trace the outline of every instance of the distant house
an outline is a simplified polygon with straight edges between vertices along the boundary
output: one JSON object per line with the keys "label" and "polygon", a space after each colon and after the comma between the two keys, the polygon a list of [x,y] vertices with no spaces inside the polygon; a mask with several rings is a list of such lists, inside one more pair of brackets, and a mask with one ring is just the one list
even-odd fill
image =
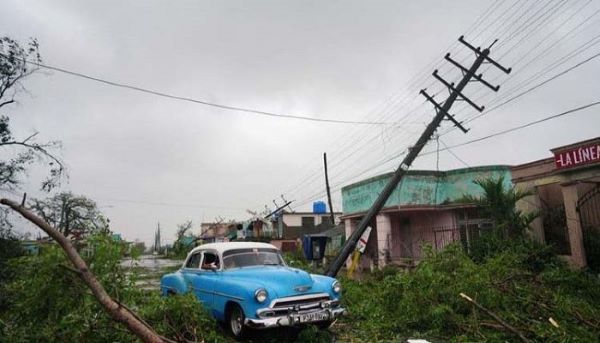
{"label": "distant house", "polygon": [[[274,230],[282,233],[283,239],[289,240],[302,239],[303,235],[320,233],[334,227],[334,225],[331,221],[331,217],[329,213],[299,212],[291,212],[283,211],[280,216],[276,218],[273,224]],[[341,212],[334,212],[335,223],[340,223]]]}
{"label": "distant house", "polygon": [[237,230],[237,223],[210,223],[206,222],[201,224],[200,231],[200,238],[203,242],[207,243],[212,242],[220,242],[227,241],[232,239],[236,236]]}

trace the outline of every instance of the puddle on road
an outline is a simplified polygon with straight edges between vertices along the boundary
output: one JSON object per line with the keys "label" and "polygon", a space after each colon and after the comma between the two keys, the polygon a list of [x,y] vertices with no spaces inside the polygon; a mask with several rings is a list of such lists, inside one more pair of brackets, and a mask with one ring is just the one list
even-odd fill
{"label": "puddle on road", "polygon": [[127,269],[135,269],[138,275],[136,285],[140,288],[147,290],[158,290],[160,283],[160,277],[165,274],[177,269],[184,261],[168,259],[159,256],[149,255],[142,255],[136,260],[129,258],[121,260],[121,266]]}

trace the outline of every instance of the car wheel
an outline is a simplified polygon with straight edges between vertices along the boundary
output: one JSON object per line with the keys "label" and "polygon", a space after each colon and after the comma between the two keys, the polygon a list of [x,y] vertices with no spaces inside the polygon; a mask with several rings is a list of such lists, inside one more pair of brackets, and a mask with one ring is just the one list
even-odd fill
{"label": "car wheel", "polygon": [[228,315],[227,321],[227,325],[228,329],[232,336],[238,339],[243,337],[245,330],[244,324],[245,316],[243,311],[239,305],[233,304],[230,308]]}

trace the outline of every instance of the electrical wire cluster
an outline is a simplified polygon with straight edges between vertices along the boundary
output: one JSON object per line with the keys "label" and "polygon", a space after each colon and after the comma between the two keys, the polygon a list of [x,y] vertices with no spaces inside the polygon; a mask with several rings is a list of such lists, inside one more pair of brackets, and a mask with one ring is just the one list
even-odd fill
{"label": "electrical wire cluster", "polygon": [[[493,59],[513,68],[513,73],[507,77],[495,71],[490,67],[482,67],[480,73],[484,74],[493,85],[499,80],[503,82],[499,93],[483,92],[483,87],[469,89],[469,95],[477,103],[486,105],[487,109],[480,113],[467,104],[456,103],[451,113],[464,124],[469,124],[527,95],[596,60],[600,55],[600,15],[600,4],[591,0],[568,1],[564,0],[532,1],[516,0],[512,1],[498,0],[491,4],[464,32],[466,39],[476,46],[486,47],[498,39],[492,50]],[[341,131],[331,142],[334,149],[326,151],[330,157],[329,171],[331,190],[334,195],[334,206],[341,209],[341,194],[336,194],[342,187],[363,178],[390,171],[394,169],[435,113],[418,94],[418,89],[427,88],[435,95],[445,92],[430,76],[434,68],[448,80],[456,80],[462,76],[459,70],[443,60],[444,50],[438,56],[414,75],[403,89],[387,98],[384,102],[365,115],[364,121],[392,123],[382,127],[368,125]],[[325,196],[322,166],[317,158],[307,164],[297,181],[286,183],[273,190],[275,194],[283,194],[297,200],[292,206],[295,210]],[[565,115],[561,113],[458,144],[441,147],[439,152],[448,151],[467,166],[451,149],[473,143],[535,125]],[[445,50],[463,65],[469,65],[473,57],[472,52],[456,41]],[[443,137],[455,131],[455,127],[446,126],[440,129],[438,137]],[[568,115],[598,104],[594,102],[568,111]],[[431,150],[420,155],[436,153]]]}

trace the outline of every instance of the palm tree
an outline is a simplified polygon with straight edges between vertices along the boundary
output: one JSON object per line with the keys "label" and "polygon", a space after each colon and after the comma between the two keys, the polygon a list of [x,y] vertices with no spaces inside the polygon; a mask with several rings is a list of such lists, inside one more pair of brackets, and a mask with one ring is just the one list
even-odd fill
{"label": "palm tree", "polygon": [[477,205],[481,211],[483,216],[490,219],[499,233],[512,237],[521,236],[539,214],[540,213],[524,213],[516,208],[517,202],[533,194],[531,192],[518,190],[513,186],[506,187],[504,177],[502,176],[496,179],[489,178],[476,180],[475,183],[481,187],[483,191],[483,195],[478,197],[470,195],[464,195],[463,201]]}

